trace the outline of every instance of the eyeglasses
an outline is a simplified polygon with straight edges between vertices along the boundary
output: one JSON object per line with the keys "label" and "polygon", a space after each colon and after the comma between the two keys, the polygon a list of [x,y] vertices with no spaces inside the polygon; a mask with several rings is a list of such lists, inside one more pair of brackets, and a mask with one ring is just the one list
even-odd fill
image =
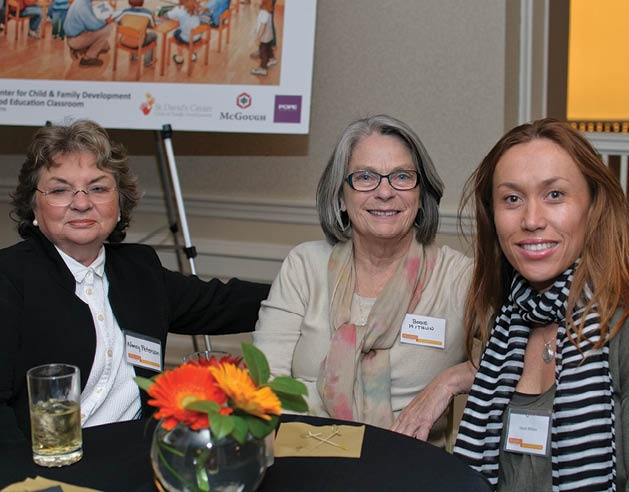
{"label": "eyeglasses", "polygon": [[346,179],[348,183],[354,190],[362,192],[375,190],[380,184],[383,178],[387,179],[391,187],[399,191],[403,191],[410,190],[416,187],[418,183],[418,175],[417,171],[411,170],[404,170],[396,171],[387,175],[382,175],[373,171],[365,170],[350,173]]}
{"label": "eyeglasses", "polygon": [[82,189],[76,190],[69,187],[63,186],[56,187],[48,191],[43,191],[36,188],[36,191],[42,193],[47,203],[52,206],[67,206],[71,204],[75,196],[80,192],[84,193],[88,197],[92,203],[100,204],[109,202],[114,198],[117,188],[103,185],[96,185],[88,187],[86,191]]}

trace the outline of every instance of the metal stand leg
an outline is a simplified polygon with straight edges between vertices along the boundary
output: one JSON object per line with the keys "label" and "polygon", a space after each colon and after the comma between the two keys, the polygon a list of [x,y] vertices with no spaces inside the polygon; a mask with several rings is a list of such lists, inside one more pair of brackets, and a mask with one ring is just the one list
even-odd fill
{"label": "metal stand leg", "polygon": [[[181,273],[185,273],[180,253],[181,249],[179,237],[179,229],[175,212],[175,206],[172,191],[168,168],[166,162],[166,157],[160,131],[155,131],[156,143],[156,154],[159,166],[160,178],[164,195],[164,199],[167,211],[168,219],[168,228],[171,232],[178,269]],[[193,351],[197,352],[199,348],[196,336],[192,336]]]}
{"label": "metal stand leg", "polygon": [[[167,124],[162,126],[161,137],[163,146],[159,146],[158,157],[160,161],[160,170],[162,178],[165,196],[169,217],[170,228],[176,238],[178,229],[172,204],[171,186],[168,183],[168,176],[164,162],[164,150],[168,162],[168,166],[170,181],[181,224],[181,230],[184,241],[184,248],[179,247],[178,242],[175,243],[180,270],[183,270],[178,253],[180,249],[185,253],[190,265],[190,270],[193,275],[196,275],[196,269],[194,259],[197,255],[196,248],[192,245],[187,220],[178,174],[172,143],[172,130],[171,125]],[[211,345],[209,335],[204,336],[207,351],[211,350]],[[196,341],[193,337],[195,348],[196,351]]]}
{"label": "metal stand leg", "polygon": [[164,197],[168,218],[168,227],[171,233],[176,253],[176,258],[179,271],[183,273],[183,266],[179,252],[181,248],[179,242],[179,229],[175,212],[174,204],[170,180],[166,163],[166,158],[160,132],[156,131],[156,151],[160,174],[160,178],[164,193]]}

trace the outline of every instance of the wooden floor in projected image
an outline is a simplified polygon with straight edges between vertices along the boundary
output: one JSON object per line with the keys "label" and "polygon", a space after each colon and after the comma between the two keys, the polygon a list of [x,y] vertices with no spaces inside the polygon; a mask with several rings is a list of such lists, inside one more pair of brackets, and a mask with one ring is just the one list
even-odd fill
{"label": "wooden floor in projected image", "polygon": [[[230,40],[227,44],[224,32],[221,53],[218,52],[218,31],[212,30],[208,65],[204,65],[205,47],[199,49],[197,62],[193,62],[192,74],[188,76],[186,63],[178,65],[164,56],[164,74],[160,73],[161,49],[168,48],[159,34],[154,66],[144,67],[139,82],[148,82],[259,85],[279,85],[280,79],[284,16],[284,5],[278,1],[275,11],[275,21],[277,43],[275,54],[278,64],[269,68],[267,76],[252,75],[250,70],[259,65],[259,60],[250,59],[250,54],[256,50],[252,43],[258,11],[255,0],[239,5],[237,11],[232,7]],[[52,38],[52,25],[49,19],[40,26],[40,35],[44,29],[42,40],[27,36],[28,22],[19,22],[20,30],[17,43],[15,37],[16,22],[12,19],[0,34],[0,78],[11,79],[84,80],[136,82],[138,61],[132,61],[129,52],[118,50],[117,72],[113,73],[113,60],[114,36],[112,32],[109,52],[99,55],[104,62],[101,67],[80,66],[78,60],[72,60],[66,41]],[[161,6],[174,3],[167,0],[145,0],[144,6],[154,12],[158,12]],[[128,7],[128,0],[117,0],[116,10],[122,10]],[[174,45],[171,52],[177,52]],[[184,58],[188,50],[183,50]],[[166,35],[172,37],[172,31]]]}

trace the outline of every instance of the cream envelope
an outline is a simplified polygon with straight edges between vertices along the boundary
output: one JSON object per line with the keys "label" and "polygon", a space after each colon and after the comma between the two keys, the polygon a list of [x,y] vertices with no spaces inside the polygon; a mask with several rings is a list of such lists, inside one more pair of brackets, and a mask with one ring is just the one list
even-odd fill
{"label": "cream envelope", "polygon": [[315,426],[299,422],[280,423],[275,442],[274,453],[275,457],[298,457],[303,456],[360,458],[362,446],[365,429],[364,425],[359,426],[337,425]]}

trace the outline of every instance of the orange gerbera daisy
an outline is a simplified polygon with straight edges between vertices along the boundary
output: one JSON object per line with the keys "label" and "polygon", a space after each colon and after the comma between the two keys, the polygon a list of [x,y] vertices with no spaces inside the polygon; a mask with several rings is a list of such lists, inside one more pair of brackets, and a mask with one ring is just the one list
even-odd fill
{"label": "orange gerbera daisy", "polygon": [[[149,400],[148,404],[160,408],[153,417],[163,420],[162,426],[168,430],[172,430],[180,421],[194,430],[209,427],[208,417],[207,413],[189,410],[185,410],[185,405],[195,401],[213,401],[221,405],[226,404],[227,396],[216,383],[215,379],[208,369],[197,364],[185,364],[170,371],[166,371],[157,377],[147,392],[153,399]],[[221,411],[222,414],[230,413]]]}
{"label": "orange gerbera daisy", "polygon": [[259,417],[265,420],[271,420],[269,414],[279,415],[281,412],[281,404],[278,398],[269,387],[258,388],[246,370],[242,369],[231,363],[226,363],[219,366],[208,367],[215,379],[217,385],[221,388],[232,402],[235,407],[255,416]]}
{"label": "orange gerbera daisy", "polygon": [[196,360],[190,361],[190,363],[196,364],[207,367],[208,366],[218,366],[225,363],[231,363],[237,366],[239,366],[243,358],[239,356],[235,357],[228,355],[223,356],[217,359],[215,355],[213,355],[208,359],[204,358],[206,357],[201,356]]}

